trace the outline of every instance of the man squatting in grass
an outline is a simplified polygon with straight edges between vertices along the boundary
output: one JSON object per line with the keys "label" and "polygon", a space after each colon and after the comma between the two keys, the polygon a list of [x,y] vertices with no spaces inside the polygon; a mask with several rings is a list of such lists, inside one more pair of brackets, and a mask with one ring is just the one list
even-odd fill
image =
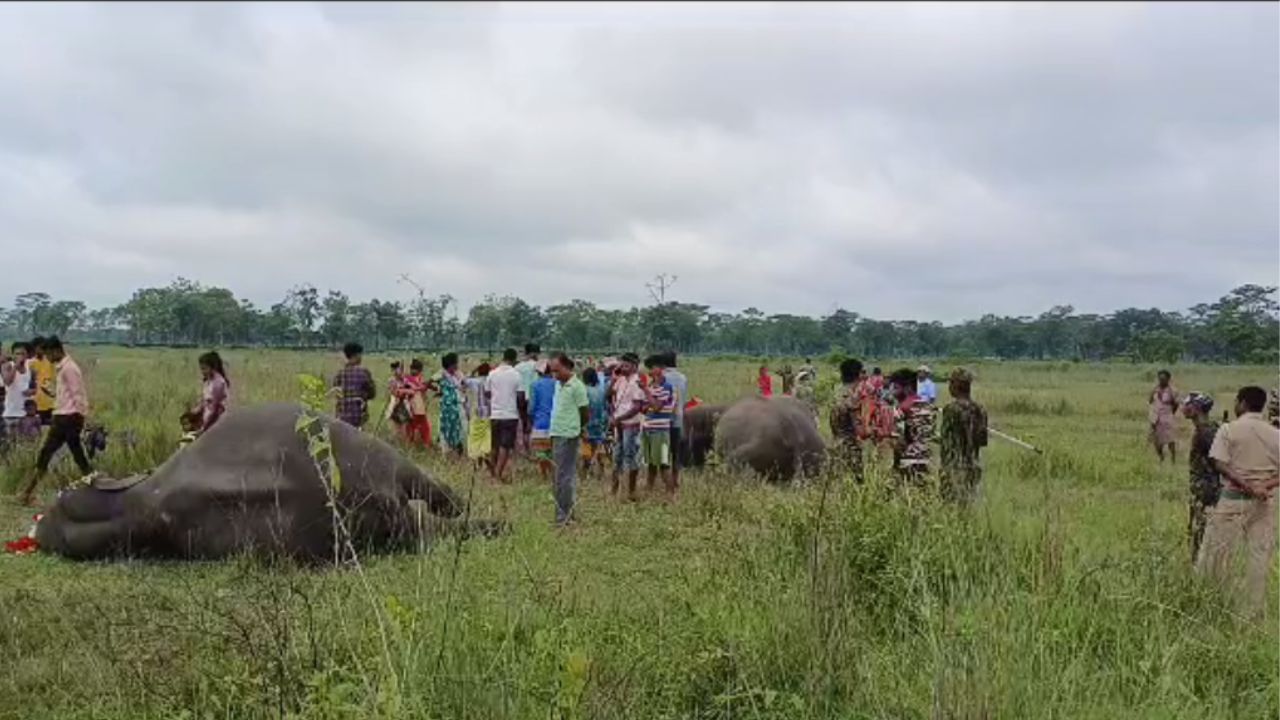
{"label": "man squatting in grass", "polygon": [[[1275,494],[1280,482],[1280,429],[1268,423],[1262,414],[1267,402],[1267,391],[1260,387],[1248,386],[1238,391],[1235,410],[1238,419],[1220,427],[1208,453],[1222,479],[1222,489],[1217,504],[1207,511],[1207,521],[1196,570],[1221,584],[1231,583],[1228,591],[1246,616],[1258,617],[1264,610],[1268,576],[1276,554],[1277,506]],[[1243,585],[1238,582],[1237,556],[1242,549],[1247,556]]]}
{"label": "man squatting in grass", "polygon": [[54,455],[65,443],[82,474],[92,478],[93,470],[86,456],[82,443],[82,435],[89,406],[83,376],[77,363],[66,353],[60,340],[55,336],[45,340],[45,351],[48,358],[56,367],[56,393],[51,426],[37,459],[37,467],[20,497],[21,502],[27,505],[31,503],[36,485],[47,472]]}
{"label": "man squatting in grass", "polygon": [[636,376],[639,359],[634,353],[626,353],[621,357],[613,384],[614,409],[611,424],[617,435],[614,458],[615,464],[612,479],[611,492],[616,495],[619,489],[622,472],[626,472],[628,480],[628,499],[635,500],[638,475],[639,436],[647,397]]}
{"label": "man squatting in grass", "polygon": [[504,350],[501,364],[489,373],[487,387],[490,399],[490,420],[492,439],[491,463],[493,478],[499,482],[507,482],[506,473],[516,447],[520,421],[519,401],[520,375],[514,368],[518,352],[513,348],[508,348]]}
{"label": "man squatting in grass", "polygon": [[674,495],[676,487],[673,481],[672,464],[671,429],[675,406],[681,401],[677,393],[665,376],[665,358],[661,355],[653,355],[645,360],[650,380],[647,392],[646,412],[642,424],[642,452],[647,468],[647,486],[651,491],[659,474],[669,495]]}
{"label": "man squatting in grass", "polygon": [[589,401],[586,386],[574,373],[574,361],[562,352],[552,358],[551,369],[555,382],[550,429],[555,475],[553,492],[556,504],[555,524],[562,528],[572,521],[575,502],[577,461],[581,442],[589,420]]}
{"label": "man squatting in grass", "polygon": [[971,398],[973,374],[963,368],[955,368],[949,376],[949,392],[952,399],[942,410],[939,431],[941,464],[940,469],[941,492],[944,499],[966,505],[976,500],[983,472],[978,454],[988,444],[988,424],[986,410]]}

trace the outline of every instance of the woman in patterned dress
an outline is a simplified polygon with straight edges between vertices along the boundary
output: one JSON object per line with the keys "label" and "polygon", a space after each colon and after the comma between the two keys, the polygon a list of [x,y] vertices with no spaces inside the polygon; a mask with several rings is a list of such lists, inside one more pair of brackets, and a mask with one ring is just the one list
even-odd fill
{"label": "woman in patterned dress", "polygon": [[461,457],[464,453],[463,408],[461,387],[464,379],[458,369],[458,357],[456,353],[450,352],[442,357],[443,374],[439,384],[441,396],[440,417],[440,431],[442,441],[446,449]]}

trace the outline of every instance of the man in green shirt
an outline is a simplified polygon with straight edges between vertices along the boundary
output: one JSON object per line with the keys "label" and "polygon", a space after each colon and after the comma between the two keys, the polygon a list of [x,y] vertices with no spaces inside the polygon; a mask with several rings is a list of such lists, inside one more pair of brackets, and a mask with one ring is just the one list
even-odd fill
{"label": "man in green shirt", "polygon": [[577,460],[581,441],[588,423],[589,401],[586,386],[574,373],[574,361],[562,352],[554,356],[551,365],[552,373],[557,382],[553,403],[550,429],[553,461],[555,466],[554,495],[556,503],[556,525],[564,528],[572,519],[572,512],[575,500]]}

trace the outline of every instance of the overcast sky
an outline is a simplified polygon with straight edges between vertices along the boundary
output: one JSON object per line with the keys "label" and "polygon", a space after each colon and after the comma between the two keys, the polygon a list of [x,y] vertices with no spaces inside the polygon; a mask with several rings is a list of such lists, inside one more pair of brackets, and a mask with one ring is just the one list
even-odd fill
{"label": "overcast sky", "polygon": [[826,313],[837,305],[874,317],[955,320],[988,313],[1034,314],[1062,302],[1090,312],[1130,306],[1184,308],[1246,282],[1276,283],[1280,269],[1280,4],[1133,4],[588,5],[4,4],[0,4],[0,245],[4,295],[41,290],[99,305],[121,302],[136,288],[186,276],[269,304],[298,282],[341,289],[358,299],[411,297],[394,278],[405,271],[432,292],[451,292],[467,305],[492,291],[547,305],[579,296],[610,307],[645,303],[645,280],[662,271],[679,275],[670,297],[734,312],[753,305],[769,312]]}

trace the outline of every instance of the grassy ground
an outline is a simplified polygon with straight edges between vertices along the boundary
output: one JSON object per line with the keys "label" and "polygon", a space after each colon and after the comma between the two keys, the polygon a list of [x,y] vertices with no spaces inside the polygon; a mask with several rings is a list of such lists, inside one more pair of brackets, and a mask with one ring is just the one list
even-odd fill
{"label": "grassy ground", "polygon": [[[425,453],[419,458],[463,492],[474,492],[476,513],[512,519],[514,533],[495,540],[440,543],[421,555],[367,557],[359,570],[315,572],[242,561],[199,564],[76,564],[49,557],[0,557],[0,651],[9,663],[0,677],[0,717],[597,718],[1254,718],[1278,716],[1275,610],[1261,626],[1238,620],[1189,571],[1185,538],[1185,456],[1174,469],[1160,468],[1144,444],[1145,400],[1155,369],[1141,366],[979,364],[976,393],[997,427],[1045,447],[1041,457],[999,443],[988,450],[985,499],[963,515],[923,497],[893,497],[874,482],[860,489],[822,480],[800,489],[776,489],[714,471],[688,475],[676,505],[615,503],[598,480],[583,483],[581,527],[567,533],[553,532],[551,495],[527,468],[513,487],[494,488],[462,467]],[[98,420],[137,437],[133,449],[113,446],[103,466],[118,473],[156,465],[177,442],[176,415],[197,390],[194,353],[111,350],[82,353]],[[237,402],[297,398],[295,372],[331,371],[337,360],[322,354],[229,353]],[[691,361],[685,369],[700,397],[723,402],[752,391],[755,366],[747,361]],[[1241,383],[1274,383],[1274,368],[1175,367],[1176,386],[1214,393],[1223,408]],[[0,503],[0,532],[13,538],[26,529],[28,510]],[[31,458],[29,451],[0,468],[0,490],[11,492]]]}

